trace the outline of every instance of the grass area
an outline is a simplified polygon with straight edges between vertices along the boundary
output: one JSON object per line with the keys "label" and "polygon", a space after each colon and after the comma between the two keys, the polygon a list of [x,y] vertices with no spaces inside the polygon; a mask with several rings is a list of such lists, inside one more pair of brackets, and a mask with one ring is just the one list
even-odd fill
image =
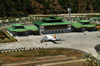
{"label": "grass area", "polygon": [[74,56],[79,56],[83,55],[83,54],[74,50],[66,49],[35,49],[37,50],[32,50],[28,51],[30,50],[17,52],[3,53],[0,55],[0,58],[2,54],[4,54],[2,57],[8,56],[13,57],[37,57],[50,56],[61,55],[65,55],[69,57]]}
{"label": "grass area", "polygon": [[[1,64],[6,63],[10,63],[23,61],[32,60],[39,57],[51,56],[64,55],[67,57],[65,58],[70,57],[83,56],[85,56],[83,54],[77,51],[68,49],[35,49],[37,50],[32,50],[28,51],[30,50],[26,51],[14,52],[5,53],[1,53],[0,55],[0,59],[1,63],[0,61]],[[38,61],[39,61],[39,60],[38,59]]]}
{"label": "grass area", "polygon": [[[86,61],[81,61],[79,62],[74,62],[61,64],[53,65],[47,65],[50,66],[90,66],[88,62]],[[91,66],[95,66],[97,65],[93,65]]]}
{"label": "grass area", "polygon": [[[17,65],[20,66],[34,66],[32,65],[39,66],[44,66],[42,65],[46,66],[89,66],[89,63],[88,62],[83,60],[83,61],[74,62],[75,61],[79,60],[81,59],[77,59],[75,60],[74,58],[73,60],[69,60],[57,61],[48,62],[40,63],[29,64]],[[73,61],[73,62],[71,62],[68,61]],[[66,62],[70,62],[69,63],[68,63]],[[56,64],[57,63],[59,64]],[[47,64],[48,65],[46,65],[46,64]]]}
{"label": "grass area", "polygon": [[[17,65],[20,66],[34,66],[32,65],[39,66],[44,66],[42,65],[46,66],[44,65],[49,66],[100,66],[100,63],[90,61],[78,59],[73,59],[69,60],[57,61],[53,62],[55,61],[50,62],[38,63],[30,64],[24,65],[26,64],[22,65]],[[81,60],[81,61],[80,62],[80,60]],[[57,64],[56,65],[56,63],[57,63]]]}

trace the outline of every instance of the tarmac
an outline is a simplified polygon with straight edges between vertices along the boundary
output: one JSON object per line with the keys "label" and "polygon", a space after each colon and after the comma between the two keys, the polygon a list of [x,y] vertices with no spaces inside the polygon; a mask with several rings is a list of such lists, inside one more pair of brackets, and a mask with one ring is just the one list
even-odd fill
{"label": "tarmac", "polygon": [[59,38],[57,37],[61,38],[61,41],[55,41],[58,43],[56,44],[52,42],[48,42],[40,43],[41,38],[42,38],[46,35],[51,35],[53,38],[54,34],[50,34],[38,35],[22,36],[19,37],[19,36],[14,37],[18,40],[18,42],[8,43],[6,43],[0,44],[0,50],[5,49],[12,49],[25,47],[26,49],[39,47],[48,48],[68,48],[77,49],[83,51],[87,53],[91,53],[93,56],[97,58],[98,56],[98,55],[95,49],[93,48],[97,45],[100,44],[100,32],[96,31],[92,32],[78,32],[64,33],[60,33],[56,34],[57,38]]}

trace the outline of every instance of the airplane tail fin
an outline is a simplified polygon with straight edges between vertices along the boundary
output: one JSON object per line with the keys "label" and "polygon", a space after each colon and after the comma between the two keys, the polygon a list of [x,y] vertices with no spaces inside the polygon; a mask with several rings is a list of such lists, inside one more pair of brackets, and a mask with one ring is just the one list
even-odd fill
{"label": "airplane tail fin", "polygon": [[54,39],[56,39],[56,34],[54,34]]}

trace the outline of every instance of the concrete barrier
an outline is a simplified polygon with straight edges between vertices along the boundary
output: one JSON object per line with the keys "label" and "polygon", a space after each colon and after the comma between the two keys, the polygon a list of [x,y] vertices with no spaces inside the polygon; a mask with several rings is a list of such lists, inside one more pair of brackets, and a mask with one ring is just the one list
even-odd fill
{"label": "concrete barrier", "polygon": [[41,47],[38,48],[41,49]]}
{"label": "concrete barrier", "polygon": [[19,49],[20,52],[21,50],[21,48],[17,48]]}
{"label": "concrete barrier", "polygon": [[34,47],[33,49],[35,49]]}
{"label": "concrete barrier", "polygon": [[43,47],[37,47],[33,48],[29,48],[29,50],[41,49],[43,49]]}
{"label": "concrete barrier", "polygon": [[15,53],[16,52],[19,50],[15,49]]}
{"label": "concrete barrier", "polygon": [[6,53],[7,51],[7,49],[3,51]]}
{"label": "concrete barrier", "polygon": [[11,52],[10,48],[9,50],[8,48],[8,52]]}
{"label": "concrete barrier", "polygon": [[11,52],[14,52],[14,49],[11,49]]}
{"label": "concrete barrier", "polygon": [[25,49],[25,47],[20,48],[10,49],[3,49],[2,48],[1,53],[11,52],[15,52],[28,50],[32,50],[39,49],[43,49],[43,47],[37,47],[33,48]]}
{"label": "concrete barrier", "polygon": [[38,49],[37,46],[36,49]]}
{"label": "concrete barrier", "polygon": [[2,50],[1,53],[5,53],[6,52]]}
{"label": "concrete barrier", "polygon": [[23,47],[22,46],[21,51],[24,51],[26,49]]}
{"label": "concrete barrier", "polygon": [[32,50],[32,48],[29,49]]}

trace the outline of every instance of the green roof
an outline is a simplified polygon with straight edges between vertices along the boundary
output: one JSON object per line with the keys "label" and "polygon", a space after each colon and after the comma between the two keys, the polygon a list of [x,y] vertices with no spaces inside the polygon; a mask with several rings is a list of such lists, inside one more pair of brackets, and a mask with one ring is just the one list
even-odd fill
{"label": "green roof", "polygon": [[79,28],[86,27],[95,27],[97,25],[91,24],[82,25],[81,23],[74,23],[71,25],[75,28]]}
{"label": "green roof", "polygon": [[27,30],[36,31],[38,30],[38,27],[36,26],[25,26],[23,27]]}
{"label": "green roof", "polygon": [[92,17],[89,19],[97,19],[97,17]]}
{"label": "green roof", "polygon": [[98,19],[100,20],[100,18],[95,18]]}
{"label": "green roof", "polygon": [[23,32],[29,30],[33,31],[37,31],[38,29],[38,27],[36,26],[24,26],[24,29],[20,28],[19,29],[15,29],[11,26],[10,26],[6,28],[10,31],[21,32]]}
{"label": "green roof", "polygon": [[73,18],[76,20],[80,20],[80,18]]}
{"label": "green roof", "polygon": [[50,15],[49,17],[56,17],[54,15]]}
{"label": "green roof", "polygon": [[[48,21],[58,20],[62,20],[62,18],[61,17],[56,17],[52,18],[44,18],[41,20]],[[49,16],[52,17],[54,16]]]}
{"label": "green roof", "polygon": [[79,20],[79,22],[91,22],[88,20]]}
{"label": "green roof", "polygon": [[74,23],[71,25],[75,28],[81,28],[82,26],[82,24],[80,23]]}
{"label": "green roof", "polygon": [[89,19],[99,19],[100,21],[100,17],[92,17]]}
{"label": "green roof", "polygon": [[72,23],[65,20],[62,20],[62,22],[56,22],[50,23],[46,23],[42,21],[33,21],[33,23],[39,26],[44,26],[57,25],[63,25],[70,24]]}
{"label": "green roof", "polygon": [[21,24],[12,24],[12,26],[24,26]]}
{"label": "green roof", "polygon": [[10,26],[6,28],[10,31],[20,32],[23,32],[27,30],[23,29],[15,29],[11,26]]}
{"label": "green roof", "polygon": [[88,25],[83,25],[83,27],[96,27],[96,25],[92,24],[86,24]]}

